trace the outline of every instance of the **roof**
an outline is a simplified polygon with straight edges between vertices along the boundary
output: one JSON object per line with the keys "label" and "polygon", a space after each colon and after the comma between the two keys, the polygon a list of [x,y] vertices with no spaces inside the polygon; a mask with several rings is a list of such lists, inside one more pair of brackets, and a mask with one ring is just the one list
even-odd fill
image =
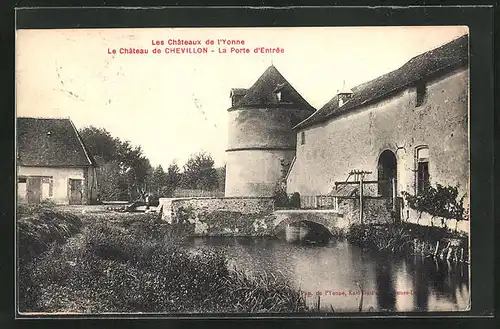
{"label": "roof", "polygon": [[25,166],[70,167],[83,167],[95,165],[95,161],[92,156],[87,150],[73,123],[70,119],[56,118],[33,118],[21,117],[17,119],[17,148],[18,164]]}
{"label": "roof", "polygon": [[[241,107],[249,107],[259,105],[273,105],[277,106],[281,104],[277,96],[278,92],[287,92],[287,99],[293,104],[303,110],[316,111],[288,82],[277,69],[274,65],[270,65],[266,70],[250,88],[246,91],[245,96],[240,99],[230,110]],[[236,90],[241,93],[244,89],[239,88],[237,89],[233,89],[232,92]]]}
{"label": "roof", "polygon": [[352,88],[353,93],[348,101],[339,107],[338,94],[336,95],[320,109],[312,115],[294,127],[294,129],[303,128],[325,121],[359,107],[383,98],[395,92],[402,90],[415,83],[423,79],[468,63],[468,35],[464,35],[450,42],[432,50],[428,51],[413,58],[398,69],[381,76],[375,79]]}

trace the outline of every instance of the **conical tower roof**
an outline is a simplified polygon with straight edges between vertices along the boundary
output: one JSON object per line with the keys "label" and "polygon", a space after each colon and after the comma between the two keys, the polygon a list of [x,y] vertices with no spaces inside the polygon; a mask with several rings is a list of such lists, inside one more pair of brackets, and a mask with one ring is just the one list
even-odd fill
{"label": "conical tower roof", "polygon": [[277,93],[286,91],[287,99],[284,103],[290,103],[302,110],[316,111],[289,83],[277,69],[274,65],[271,65],[246,92],[245,96],[231,108],[242,107],[246,107],[266,105],[274,105],[283,104],[278,98]]}

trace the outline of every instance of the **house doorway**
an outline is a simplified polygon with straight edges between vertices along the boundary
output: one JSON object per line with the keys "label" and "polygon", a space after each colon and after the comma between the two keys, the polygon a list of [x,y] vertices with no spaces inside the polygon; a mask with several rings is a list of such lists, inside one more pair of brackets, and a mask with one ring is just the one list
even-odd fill
{"label": "house doorway", "polygon": [[[395,154],[391,150],[386,150],[381,153],[378,162],[378,181],[383,181],[378,184],[378,193],[380,196],[389,197],[393,195],[392,186],[392,180],[397,181],[397,162]],[[395,183],[394,186],[398,186]]]}
{"label": "house doorway", "polygon": [[28,203],[32,203],[37,204],[41,202],[41,178],[39,177],[28,177],[26,180],[26,198]]}
{"label": "house doorway", "polygon": [[69,179],[69,204],[74,205],[78,205],[83,203],[83,194],[82,187],[83,189],[82,180],[80,179]]}

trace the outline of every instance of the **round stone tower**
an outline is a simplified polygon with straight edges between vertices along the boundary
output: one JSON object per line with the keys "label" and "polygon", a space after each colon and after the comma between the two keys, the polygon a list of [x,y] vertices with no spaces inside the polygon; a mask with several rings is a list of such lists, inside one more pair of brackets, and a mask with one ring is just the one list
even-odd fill
{"label": "round stone tower", "polygon": [[250,89],[231,89],[231,95],[232,106],[228,109],[229,127],[226,172],[225,193],[226,197],[268,197],[273,195],[276,185],[285,174],[286,165],[291,163],[295,155],[297,134],[292,130],[294,126],[311,115],[315,111],[286,80],[275,67],[271,65]]}

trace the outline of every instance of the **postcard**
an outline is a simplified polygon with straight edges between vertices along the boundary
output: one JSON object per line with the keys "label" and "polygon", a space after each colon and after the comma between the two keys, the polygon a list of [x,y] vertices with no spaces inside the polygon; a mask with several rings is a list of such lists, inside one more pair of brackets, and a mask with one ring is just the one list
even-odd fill
{"label": "postcard", "polygon": [[382,312],[470,311],[469,200],[469,29],[465,26],[387,26],[383,27],[312,27],[21,29],[16,31],[16,87],[17,309],[21,315],[57,315],[150,314],[158,315],[375,314]]}

